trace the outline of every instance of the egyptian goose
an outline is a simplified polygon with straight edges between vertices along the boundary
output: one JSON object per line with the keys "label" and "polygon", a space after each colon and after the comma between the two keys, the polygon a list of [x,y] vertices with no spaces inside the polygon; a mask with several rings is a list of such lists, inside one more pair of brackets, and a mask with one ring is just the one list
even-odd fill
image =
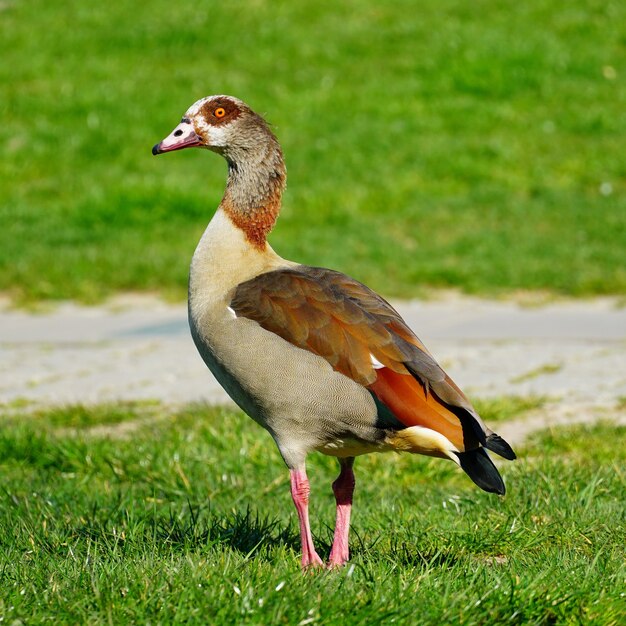
{"label": "egyptian goose", "polygon": [[486,427],[462,391],[454,384],[392,306],[368,287],[337,271],[298,264],[281,258],[265,240],[278,216],[287,175],[280,146],[264,119],[237,98],[221,95],[200,99],[187,110],[178,126],[151,151],[155,155],[190,147],[206,148],[222,155],[228,163],[228,178],[223,199],[198,244],[190,268],[188,312],[192,336],[205,363],[235,402],[272,435],[290,472],[291,494],[299,517],[303,567],[323,565],[313,545],[308,515],[309,486],[304,459],[311,450],[337,457],[341,471],[332,486],[336,500],[336,523],[329,567],[347,562],[349,524],[355,480],[352,467],[356,455],[392,449],[454,460],[483,490],[504,495],[505,487],[485,448],[511,460],[516,455],[505,441]]}

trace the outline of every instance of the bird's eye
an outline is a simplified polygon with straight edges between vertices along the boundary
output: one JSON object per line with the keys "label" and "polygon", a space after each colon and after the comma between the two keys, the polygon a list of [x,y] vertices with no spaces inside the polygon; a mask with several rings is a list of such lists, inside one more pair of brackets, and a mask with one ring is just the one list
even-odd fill
{"label": "bird's eye", "polygon": [[225,116],[226,112],[224,108],[222,107],[218,107],[214,112],[215,117],[219,118],[223,118]]}

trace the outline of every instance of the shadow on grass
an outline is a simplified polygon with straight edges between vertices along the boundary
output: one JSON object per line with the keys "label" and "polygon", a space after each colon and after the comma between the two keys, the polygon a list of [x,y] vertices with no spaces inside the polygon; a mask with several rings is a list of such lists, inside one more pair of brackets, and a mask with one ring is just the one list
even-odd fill
{"label": "shadow on grass", "polygon": [[[370,534],[370,538],[366,539],[360,535],[358,528],[350,527],[350,562],[358,562],[374,564],[391,563],[395,566],[407,567],[417,569],[453,569],[463,558],[450,547],[442,548],[429,547],[425,549],[420,537],[416,537],[414,541],[408,541],[398,538],[391,529],[383,529],[378,533]],[[327,525],[323,536],[314,536],[314,542],[319,554],[323,559],[329,555],[331,550],[334,529]],[[299,538],[295,537],[295,549],[300,550]]]}
{"label": "shadow on grass", "polygon": [[89,542],[103,547],[108,546],[113,542],[124,551],[132,550],[131,546],[140,544],[144,547],[151,544],[156,552],[185,553],[209,550],[213,548],[228,548],[249,557],[270,559],[270,554],[275,546],[284,546],[296,552],[300,550],[299,536],[288,528],[288,524],[280,520],[261,515],[249,508],[226,515],[215,514],[209,508],[188,503],[183,510],[154,511],[151,515],[150,511],[114,507],[108,511],[95,505],[88,515],[82,516],[82,524],[72,532],[81,536]]}
{"label": "shadow on grass", "polygon": [[421,547],[419,537],[413,542],[403,541],[392,535],[390,536],[380,535],[367,545],[353,528],[351,535],[351,558],[370,562],[381,561],[387,561],[397,566],[424,569],[436,568],[441,569],[453,569],[461,559],[459,554],[450,549],[433,548],[425,549]]}
{"label": "shadow on grass", "polygon": [[209,546],[221,546],[230,548],[249,557],[253,555],[258,556],[277,544],[281,544],[298,551],[300,547],[299,537],[279,520],[264,516],[260,516],[258,512],[252,512],[249,506],[243,511],[236,511],[228,516],[219,516],[203,512],[202,508],[189,505],[188,514],[182,520],[171,511],[169,519],[154,519],[155,535],[174,548],[181,548],[185,550]]}
{"label": "shadow on grass", "polygon": [[[275,561],[277,550],[285,549],[299,555],[301,548],[299,534],[288,521],[261,514],[251,507],[225,514],[215,512],[208,506],[187,502],[181,507],[171,506],[151,509],[128,500],[121,494],[105,503],[92,501],[79,507],[75,501],[58,502],[38,493],[16,494],[4,489],[2,501],[12,512],[13,525],[6,537],[27,547],[36,545],[48,557],[64,556],[70,548],[72,560],[83,553],[90,558],[125,558],[132,556],[153,554],[162,556],[170,554],[208,553],[212,550],[231,550],[240,554],[247,560],[252,558],[267,562]],[[421,569],[434,567],[441,569],[453,568],[459,561],[458,555],[449,549],[420,546],[419,537],[415,542],[403,540],[383,532],[365,540],[353,527],[351,534],[351,560],[374,564],[385,560],[395,565]],[[328,528],[314,539],[320,555],[325,560],[331,551],[332,529]],[[0,546],[6,543],[0,535]],[[14,545],[9,541],[5,547]]]}

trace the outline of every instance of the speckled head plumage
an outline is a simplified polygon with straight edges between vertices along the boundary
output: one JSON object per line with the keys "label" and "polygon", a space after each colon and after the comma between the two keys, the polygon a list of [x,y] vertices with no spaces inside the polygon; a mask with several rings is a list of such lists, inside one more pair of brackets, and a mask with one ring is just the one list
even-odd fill
{"label": "speckled head plumage", "polygon": [[151,152],[155,155],[191,147],[205,148],[222,155],[229,163],[229,176],[224,197],[220,205],[236,225],[243,230],[251,243],[260,248],[265,246],[267,235],[272,228],[279,213],[282,193],[285,186],[286,174],[282,153],[278,142],[265,120],[242,101],[234,97],[225,95],[213,95],[198,100],[186,111],[180,122],[168,136],[153,147]]}
{"label": "speckled head plumage", "polygon": [[186,111],[180,122],[168,136],[153,148],[154,155],[190,147],[200,147],[212,150],[221,154],[228,158],[232,155],[236,157],[239,151],[262,148],[266,142],[277,143],[266,121],[241,100],[227,95],[213,95],[198,100]]}

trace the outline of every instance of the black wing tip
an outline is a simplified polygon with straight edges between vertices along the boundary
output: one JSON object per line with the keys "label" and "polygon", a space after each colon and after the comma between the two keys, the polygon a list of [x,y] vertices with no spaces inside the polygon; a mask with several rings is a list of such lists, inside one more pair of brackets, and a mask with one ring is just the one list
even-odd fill
{"label": "black wing tip", "polygon": [[462,469],[465,471],[475,484],[485,491],[500,495],[504,495],[506,491],[504,483],[497,469],[483,447],[468,451],[456,453],[458,457]]}
{"label": "black wing tip", "polygon": [[493,433],[487,436],[484,446],[489,450],[508,460],[515,460],[517,456],[509,444],[501,437],[495,433]]}

